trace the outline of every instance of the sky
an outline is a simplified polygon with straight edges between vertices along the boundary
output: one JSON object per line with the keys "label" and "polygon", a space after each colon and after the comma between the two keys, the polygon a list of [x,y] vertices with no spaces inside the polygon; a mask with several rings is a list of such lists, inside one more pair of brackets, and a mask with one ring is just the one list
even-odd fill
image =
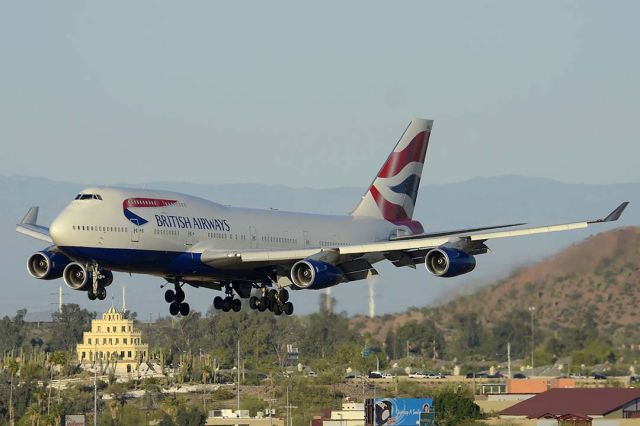
{"label": "sky", "polygon": [[435,119],[424,182],[445,183],[476,177],[510,174],[545,177],[572,183],[640,182],[636,120],[640,111],[640,32],[637,27],[640,5],[638,1],[504,1],[388,2],[366,1],[172,2],[155,0],[132,2],[34,1],[3,2],[0,6],[0,174],[41,176],[56,180],[104,184],[168,181],[207,183],[252,182],[307,187],[367,186],[412,116]]}

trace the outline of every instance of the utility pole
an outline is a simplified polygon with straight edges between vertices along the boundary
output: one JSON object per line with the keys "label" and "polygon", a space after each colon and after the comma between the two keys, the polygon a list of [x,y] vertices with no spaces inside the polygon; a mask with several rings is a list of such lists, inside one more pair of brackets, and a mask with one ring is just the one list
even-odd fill
{"label": "utility pole", "polygon": [[239,336],[238,334],[237,349],[237,408],[238,414],[239,416],[240,406],[240,341]]}
{"label": "utility pole", "polygon": [[94,339],[94,426],[97,426],[97,347]]}
{"label": "utility pole", "polygon": [[534,313],[536,309],[535,306],[529,306],[528,309],[530,313],[531,323],[531,363],[532,373],[533,375],[534,365],[534,352],[535,348],[534,333]]}
{"label": "utility pole", "polygon": [[508,366],[508,376],[510,380],[512,378],[511,365],[511,355],[510,342],[507,343],[507,348]]}

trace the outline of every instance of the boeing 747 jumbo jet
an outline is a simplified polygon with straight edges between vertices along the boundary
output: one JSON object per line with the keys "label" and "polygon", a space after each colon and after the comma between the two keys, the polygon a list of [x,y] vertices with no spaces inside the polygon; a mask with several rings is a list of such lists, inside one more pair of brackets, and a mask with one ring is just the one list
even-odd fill
{"label": "boeing 747 jumbo jet", "polygon": [[332,216],[230,207],[192,196],[162,191],[108,187],[87,188],[77,195],[47,228],[37,224],[38,207],[32,207],[17,226],[17,232],[48,242],[50,246],[32,255],[27,262],[28,272],[35,278],[47,280],[62,278],[71,289],[86,291],[90,300],[106,298],[106,289],[113,281],[113,271],[153,275],[163,279],[173,287],[164,291],[171,315],[188,315],[190,309],[182,288],[185,284],[223,291],[227,297],[215,296],[213,306],[226,312],[241,310],[241,298],[248,299],[251,309],[289,315],[293,312],[288,290],[317,290],[376,275],[375,263],[387,260],[397,267],[415,267],[423,262],[431,274],[440,277],[452,277],[471,272],[476,266],[476,256],[487,253],[486,241],[493,239],[585,228],[592,224],[618,220],[628,203],[624,202],[603,219],[538,227],[524,228],[522,223],[425,233],[420,222],[412,218],[432,127],[433,120],[413,119],[366,192],[349,216]]}

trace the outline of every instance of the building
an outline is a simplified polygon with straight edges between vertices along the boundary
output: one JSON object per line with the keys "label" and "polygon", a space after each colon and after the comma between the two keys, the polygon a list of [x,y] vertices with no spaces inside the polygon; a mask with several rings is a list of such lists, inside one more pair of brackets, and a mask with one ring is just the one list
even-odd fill
{"label": "building", "polygon": [[282,418],[276,417],[263,417],[259,416],[255,417],[250,417],[248,410],[244,410],[234,411],[230,409],[224,409],[220,410],[210,410],[205,425],[212,426],[284,426],[285,422]]}
{"label": "building", "polygon": [[364,426],[365,420],[364,404],[362,403],[347,402],[342,404],[342,410],[331,410],[328,418],[324,417],[315,417],[312,421],[312,426]]}
{"label": "building", "polygon": [[503,410],[499,413],[501,419],[553,419],[576,422],[580,424],[590,424],[593,419],[633,419],[640,418],[640,389],[624,388],[553,388]]}
{"label": "building", "polygon": [[123,314],[115,309],[112,304],[110,309],[103,314],[101,319],[92,320],[91,331],[83,332],[83,341],[77,345],[76,349],[78,361],[82,363],[91,362],[95,360],[116,361],[120,364],[128,364],[127,371],[136,367],[130,366],[148,359],[148,345],[141,342],[141,332],[134,329],[133,320],[124,318]]}

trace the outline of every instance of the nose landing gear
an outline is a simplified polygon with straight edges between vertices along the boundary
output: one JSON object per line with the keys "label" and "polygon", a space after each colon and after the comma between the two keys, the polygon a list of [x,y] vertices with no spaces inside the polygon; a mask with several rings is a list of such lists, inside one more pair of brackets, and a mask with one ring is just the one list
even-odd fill
{"label": "nose landing gear", "polygon": [[174,283],[174,290],[170,289],[166,290],[164,296],[166,302],[170,304],[169,307],[169,311],[172,316],[175,316],[179,314],[183,316],[187,316],[190,311],[190,307],[188,303],[184,302],[185,298],[185,294],[181,287],[181,285],[177,279]]}

